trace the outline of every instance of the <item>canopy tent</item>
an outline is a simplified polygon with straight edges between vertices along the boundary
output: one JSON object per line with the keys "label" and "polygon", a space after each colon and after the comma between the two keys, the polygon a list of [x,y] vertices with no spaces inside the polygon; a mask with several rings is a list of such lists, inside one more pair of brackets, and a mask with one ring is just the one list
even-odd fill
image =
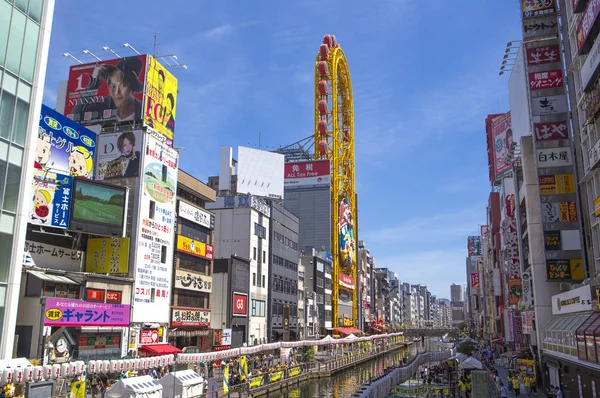
{"label": "canopy tent", "polygon": [[105,397],[108,398],[163,398],[163,388],[161,384],[148,375],[138,376],[140,377],[127,378],[120,380],[106,392]]}
{"label": "canopy tent", "polygon": [[459,362],[463,362],[467,359],[470,358],[465,354],[461,353],[457,353],[455,357]]}
{"label": "canopy tent", "polygon": [[470,357],[466,359],[460,364],[460,369],[483,369],[483,366],[481,362],[474,358]]}
{"label": "canopy tent", "polygon": [[159,381],[163,388],[163,398],[187,398],[196,397],[202,395],[204,391],[204,378],[192,370],[185,370],[183,371],[179,371],[168,373],[162,377]]}
{"label": "canopy tent", "polygon": [[348,340],[349,342],[353,342],[358,340],[358,339],[355,335],[351,333],[352,334],[350,334],[343,339],[344,340]]}
{"label": "canopy tent", "polygon": [[354,334],[358,334],[362,333],[362,331],[356,328],[352,327],[337,327],[339,328],[334,328],[334,332],[335,331],[341,334],[346,335]]}
{"label": "canopy tent", "polygon": [[139,353],[143,356],[155,356],[171,354],[178,354],[182,353],[182,350],[170,344],[155,344],[153,345],[145,345],[138,348]]}

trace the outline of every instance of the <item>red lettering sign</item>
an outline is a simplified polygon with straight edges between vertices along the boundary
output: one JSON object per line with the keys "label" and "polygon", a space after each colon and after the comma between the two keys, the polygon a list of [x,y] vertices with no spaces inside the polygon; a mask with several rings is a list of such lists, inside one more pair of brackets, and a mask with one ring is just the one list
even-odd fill
{"label": "red lettering sign", "polygon": [[233,315],[236,316],[246,316],[247,314],[247,295],[238,293],[233,293]]}
{"label": "red lettering sign", "polygon": [[86,298],[87,296],[87,301],[95,301],[104,302],[105,291],[104,290],[96,289],[89,289],[88,287]]}

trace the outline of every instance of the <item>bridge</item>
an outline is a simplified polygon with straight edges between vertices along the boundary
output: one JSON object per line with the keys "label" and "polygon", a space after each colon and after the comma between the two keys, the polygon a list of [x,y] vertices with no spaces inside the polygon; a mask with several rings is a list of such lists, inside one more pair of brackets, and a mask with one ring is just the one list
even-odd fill
{"label": "bridge", "polygon": [[443,336],[447,334],[451,337],[458,338],[459,336],[459,329],[455,328],[408,328],[404,329],[401,329],[397,332],[403,333],[403,336],[408,337],[428,337]]}

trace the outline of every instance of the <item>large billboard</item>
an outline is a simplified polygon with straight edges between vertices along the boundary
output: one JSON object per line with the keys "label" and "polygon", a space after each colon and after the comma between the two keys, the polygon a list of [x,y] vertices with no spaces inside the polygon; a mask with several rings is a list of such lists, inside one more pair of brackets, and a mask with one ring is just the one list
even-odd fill
{"label": "large billboard", "polygon": [[283,198],[284,174],[284,155],[240,146],[238,149],[237,192],[279,199]]}
{"label": "large billboard", "polygon": [[69,118],[84,125],[101,124],[111,122],[134,121],[142,121],[147,55],[142,55],[71,66],[67,86],[67,95],[65,107],[65,114]]}
{"label": "large billboard", "polygon": [[69,228],[69,217],[71,201],[72,177],[66,175],[53,173],[41,170],[34,170],[32,186],[33,190],[33,202],[30,211],[28,223],[64,229]]}
{"label": "large billboard", "polygon": [[140,149],[142,146],[142,131],[137,130],[125,132],[105,134],[98,136],[98,150],[96,154],[97,163],[96,168],[96,180],[106,180],[116,178],[139,177],[140,161],[141,156]]}
{"label": "large billboard", "polygon": [[331,181],[331,177],[330,164],[329,160],[321,160],[317,161],[285,163],[284,183],[285,187],[289,188],[301,186],[308,186],[329,185]]}
{"label": "large billboard", "polygon": [[348,198],[344,197],[339,201],[339,235],[340,255],[341,264],[345,266],[352,266],[355,256],[354,251],[356,250],[355,241],[354,225],[353,212]]}
{"label": "large billboard", "polygon": [[469,257],[476,256],[481,256],[482,254],[482,243],[481,236],[469,236],[468,239],[468,255]]}
{"label": "large billboard", "polygon": [[145,125],[150,127],[166,137],[168,145],[172,146],[174,134],[176,115],[176,106],[178,87],[178,82],[176,78],[152,56],[148,56],[148,64],[144,112],[143,120]]}
{"label": "large billboard", "polygon": [[145,322],[168,323],[170,319],[170,296],[174,247],[174,232],[176,209],[176,200],[178,153],[173,149],[150,135],[146,135],[143,153],[143,168],[142,189],[140,193],[140,202],[138,226],[138,239],[135,257],[135,281],[133,322]]}
{"label": "large billboard", "polygon": [[513,133],[511,127],[511,120],[510,111],[492,122],[492,134],[494,146],[494,154],[493,158],[494,162],[494,171],[495,179],[497,180],[511,172],[512,168],[512,160],[514,143],[513,140]]}

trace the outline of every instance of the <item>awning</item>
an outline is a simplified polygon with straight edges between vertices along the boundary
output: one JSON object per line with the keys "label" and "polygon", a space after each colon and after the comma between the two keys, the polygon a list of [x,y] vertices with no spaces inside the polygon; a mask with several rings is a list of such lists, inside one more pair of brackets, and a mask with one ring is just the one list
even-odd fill
{"label": "awning", "polygon": [[575,332],[589,317],[590,319],[591,312],[586,312],[582,313],[578,313],[565,315],[553,315],[542,328],[542,332],[565,332],[570,333]]}
{"label": "awning", "polygon": [[170,344],[157,344],[153,345],[148,345],[140,346],[138,350],[141,352],[145,352],[150,355],[156,355],[177,354],[182,353],[182,350]]}
{"label": "awning", "polygon": [[40,271],[28,270],[27,273],[41,280],[48,282],[60,284],[79,285],[80,283],[73,280],[65,276],[47,273]]}
{"label": "awning", "polygon": [[340,327],[338,328],[334,328],[334,331],[345,335],[349,335],[355,333],[363,333],[362,331],[353,327]]}

